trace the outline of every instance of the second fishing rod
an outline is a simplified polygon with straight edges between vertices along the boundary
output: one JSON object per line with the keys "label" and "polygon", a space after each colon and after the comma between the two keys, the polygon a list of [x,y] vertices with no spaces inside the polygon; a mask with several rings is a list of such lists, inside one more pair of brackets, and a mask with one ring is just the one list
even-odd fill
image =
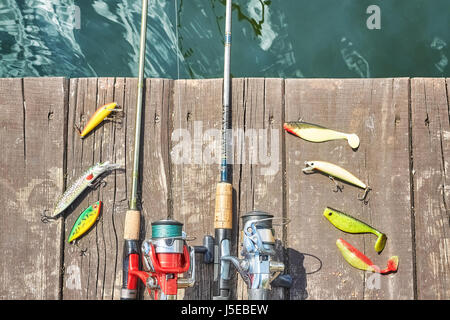
{"label": "second fishing rod", "polygon": [[217,184],[216,191],[214,223],[215,234],[214,251],[214,276],[213,299],[218,300],[227,300],[231,299],[231,284],[230,262],[222,259],[222,257],[231,255],[232,221],[232,216],[233,202],[232,198],[233,190],[229,172],[228,153],[228,132],[230,128],[231,90],[230,59],[231,61],[231,22],[232,0],[227,0],[226,5],[224,43],[224,69],[223,92],[222,117],[221,149],[220,182]]}
{"label": "second fishing rod", "polygon": [[[242,277],[248,288],[248,299],[263,300],[268,299],[268,294],[270,290],[272,281],[277,280],[276,286],[289,288],[292,282],[290,275],[280,275],[285,269],[284,264],[273,259],[275,239],[272,224],[273,216],[264,212],[254,211],[248,213],[242,217],[244,239],[242,245],[243,249],[242,254],[244,258],[240,260],[232,254],[233,202],[233,189],[231,181],[230,166],[229,160],[231,119],[231,76],[230,72],[231,52],[231,26],[232,0],[226,0],[226,7],[224,41],[224,68],[221,147],[220,181],[217,185],[216,190],[214,226],[215,231],[214,248],[214,277],[213,300],[228,300],[233,298],[231,294],[232,285],[231,276],[232,272],[231,267],[232,263]],[[206,236],[203,243],[208,243]]]}

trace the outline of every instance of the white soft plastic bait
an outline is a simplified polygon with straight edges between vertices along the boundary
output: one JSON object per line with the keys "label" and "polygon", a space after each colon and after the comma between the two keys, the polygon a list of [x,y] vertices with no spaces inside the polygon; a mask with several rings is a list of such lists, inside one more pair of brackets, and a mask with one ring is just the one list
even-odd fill
{"label": "white soft plastic bait", "polygon": [[356,149],[359,147],[360,141],[359,137],[355,133],[349,134],[340,132],[323,127],[322,126],[309,123],[302,121],[296,122],[288,122],[284,123],[284,129],[289,132],[305,140],[312,142],[322,142],[334,140],[346,139],[351,148]]}

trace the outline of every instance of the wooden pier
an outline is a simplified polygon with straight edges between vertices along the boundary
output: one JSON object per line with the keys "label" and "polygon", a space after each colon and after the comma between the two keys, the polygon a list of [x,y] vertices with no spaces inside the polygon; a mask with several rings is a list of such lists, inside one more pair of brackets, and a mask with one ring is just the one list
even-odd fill
{"label": "wooden pier", "polygon": [[[254,209],[266,211],[280,218],[289,218],[289,225],[275,227],[279,257],[294,280],[292,289],[273,288],[272,299],[450,299],[450,126],[449,101],[450,79],[441,78],[337,79],[287,79],[239,78],[232,81],[232,127],[243,134],[233,146],[234,240],[239,241],[240,216]],[[0,253],[0,299],[119,299],[122,280],[123,223],[128,203],[133,151],[137,78],[18,78],[0,80]],[[221,129],[222,79],[191,80],[146,79],[140,189],[142,208],[141,238],[150,237],[150,223],[155,220],[170,217],[183,222],[187,235],[196,237],[190,244],[200,244],[204,235],[212,235],[215,189],[219,176],[218,164],[210,160],[213,129]],[[85,170],[97,162],[106,160],[123,165],[125,169],[109,173],[100,187],[84,194],[59,220],[41,223],[41,213],[54,207],[57,197]],[[322,160],[335,163],[351,171],[371,186],[367,205],[356,199],[362,191],[347,184],[341,192],[333,192],[335,185],[322,174],[305,175],[301,171],[306,160]],[[315,144],[286,133],[282,127],[284,121],[295,121],[300,119],[348,133],[357,133],[362,141],[358,150],[353,151],[344,140]],[[333,227],[321,214],[327,205],[357,217],[387,234],[388,239],[385,250],[379,255],[373,250],[375,236],[346,234]],[[345,262],[334,243],[342,236],[384,269],[389,256],[399,256],[398,273],[378,277],[353,268]],[[67,236],[75,220],[85,208],[97,200],[104,201],[103,213],[96,226],[75,245],[67,244]],[[115,100],[124,110],[123,118],[105,122],[84,139],[80,138],[73,125],[82,127],[99,106]],[[185,299],[211,299],[212,265],[203,265],[198,255],[196,285],[179,295]],[[179,161],[180,132],[190,133],[192,150],[189,161]],[[236,274],[234,299],[246,299],[246,289]],[[262,132],[253,142],[249,132]],[[142,290],[141,299],[149,299],[148,294]]]}

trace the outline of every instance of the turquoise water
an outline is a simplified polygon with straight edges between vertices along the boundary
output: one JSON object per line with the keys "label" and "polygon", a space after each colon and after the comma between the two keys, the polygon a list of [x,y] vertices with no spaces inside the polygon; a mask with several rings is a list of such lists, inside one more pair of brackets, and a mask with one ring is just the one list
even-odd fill
{"label": "turquoise water", "polygon": [[[362,77],[407,77],[424,76],[435,77],[450,76],[448,63],[450,39],[450,0],[234,0],[233,5],[232,50],[232,76],[237,77],[325,77],[353,78]],[[137,0],[15,0],[0,0],[0,77],[51,76],[80,77],[126,76],[137,77],[141,2]],[[225,0],[149,0],[146,66],[146,77],[183,78],[214,78],[223,76],[223,37]],[[379,11],[366,11],[372,5],[376,5]]]}

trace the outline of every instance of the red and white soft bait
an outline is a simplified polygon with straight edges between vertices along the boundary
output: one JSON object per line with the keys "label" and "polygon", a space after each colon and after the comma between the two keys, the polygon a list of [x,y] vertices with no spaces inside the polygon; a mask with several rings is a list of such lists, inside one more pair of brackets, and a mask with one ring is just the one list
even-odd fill
{"label": "red and white soft bait", "polygon": [[367,271],[376,272],[382,274],[386,274],[396,272],[398,268],[398,256],[393,256],[388,260],[387,267],[382,270],[378,267],[366,256],[354,247],[340,237],[336,242],[338,248],[342,254],[344,258],[349,264],[358,269]]}

